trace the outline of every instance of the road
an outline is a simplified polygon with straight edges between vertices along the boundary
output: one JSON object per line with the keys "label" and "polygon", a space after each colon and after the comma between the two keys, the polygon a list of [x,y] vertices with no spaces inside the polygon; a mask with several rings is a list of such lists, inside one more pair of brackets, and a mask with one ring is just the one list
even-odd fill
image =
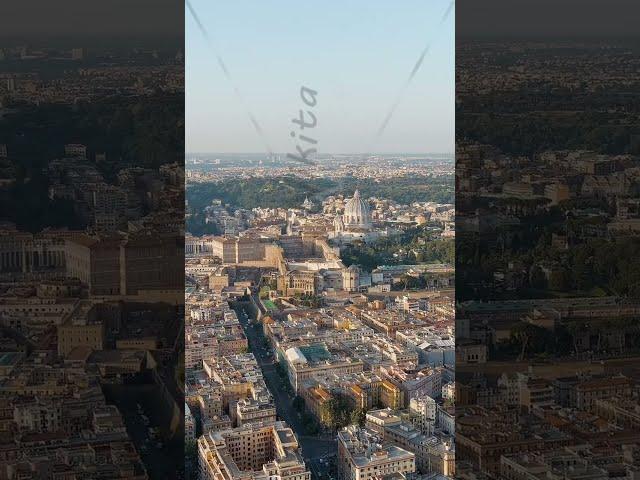
{"label": "road", "polygon": [[250,350],[254,355],[262,371],[265,382],[273,396],[278,417],[284,420],[295,432],[301,447],[303,456],[314,477],[320,479],[328,479],[328,464],[327,459],[337,454],[337,441],[334,435],[306,435],[302,422],[301,415],[293,407],[293,395],[289,393],[289,390],[282,387],[282,381],[276,368],[276,364],[265,345],[265,338],[263,334],[261,324],[250,318],[248,313],[239,303],[236,311],[248,341]]}
{"label": "road", "polygon": [[[152,384],[146,384],[137,386],[129,385],[125,387],[120,386],[119,395],[114,391],[111,400],[123,415],[127,431],[142,459],[150,479],[158,479],[177,480],[184,479],[183,462],[181,456],[184,452],[184,448],[181,442],[165,442],[161,437],[163,422],[158,412],[158,387]],[[156,433],[152,433],[151,428],[155,429]]]}

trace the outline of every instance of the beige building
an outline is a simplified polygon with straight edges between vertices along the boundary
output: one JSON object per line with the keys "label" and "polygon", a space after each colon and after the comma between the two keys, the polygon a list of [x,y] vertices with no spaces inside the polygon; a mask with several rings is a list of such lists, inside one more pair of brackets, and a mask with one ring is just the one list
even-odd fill
{"label": "beige building", "polygon": [[200,480],[271,480],[276,478],[280,480],[311,480],[311,474],[307,469],[300,453],[297,439],[292,429],[283,422],[276,422],[271,424],[254,424],[226,430],[208,433],[199,438],[198,445]]}
{"label": "beige building", "polygon": [[208,278],[209,280],[209,289],[214,290],[219,290],[230,285],[229,273],[226,267],[218,271],[210,274]]}
{"label": "beige building", "polygon": [[345,428],[338,433],[338,480],[367,480],[382,477],[387,475],[412,473],[416,471],[415,458],[414,454],[394,445],[383,446],[381,439],[375,432],[355,426]]}
{"label": "beige building", "polygon": [[121,280],[120,263],[120,251],[122,238],[98,239],[84,235],[74,238],[70,238],[66,240],[65,248],[67,277],[78,279],[89,287],[91,295],[120,295]]}
{"label": "beige building", "polygon": [[397,415],[394,410],[388,408],[386,409],[381,409],[371,410],[366,413],[365,427],[375,432],[384,440],[385,429],[393,425],[400,425],[402,421],[400,415]]}
{"label": "beige building", "polygon": [[184,423],[185,421],[185,429],[184,427],[185,435],[185,441],[190,442],[194,441],[196,437],[196,430],[195,419],[190,410],[189,406],[185,402],[184,406],[185,418]]}
{"label": "beige building", "polygon": [[321,424],[326,424],[328,419],[325,416],[325,410],[324,406],[331,400],[334,398],[332,394],[324,388],[320,386],[314,386],[312,387],[302,389],[300,395],[304,400],[305,410],[314,416]]}
{"label": "beige building", "polygon": [[90,301],[81,301],[78,305],[57,328],[58,346],[58,355],[65,356],[76,347],[86,347],[95,350],[102,350],[104,345],[105,337],[104,325],[98,314],[97,310]]}
{"label": "beige building", "polygon": [[184,285],[184,261],[179,249],[184,247],[181,237],[140,234],[126,238],[118,236],[105,238],[91,237],[84,235],[67,239],[65,244],[66,272],[68,277],[78,279],[89,287],[91,294],[95,296],[124,295],[138,295],[147,291],[174,290],[182,290]]}
{"label": "beige building", "polygon": [[212,255],[221,259],[225,263],[236,263],[236,247],[235,249],[236,241],[234,238],[218,237],[214,237],[209,241],[210,248]]}
{"label": "beige building", "polygon": [[[0,230],[0,272],[33,272],[45,270],[64,270],[65,261],[65,232],[51,232],[35,234],[13,230]],[[69,237],[74,233],[66,233]]]}
{"label": "beige building", "polygon": [[198,407],[199,407],[203,420],[218,418],[223,415],[223,404],[221,390],[212,389],[197,396]]}
{"label": "beige building", "polygon": [[440,474],[452,478],[455,476],[455,453],[453,447],[453,443],[451,438],[437,435],[424,435],[412,425],[405,422],[399,424],[386,426],[384,437],[385,441],[398,446],[406,450],[415,454],[416,471],[424,474],[433,473]]}
{"label": "beige building", "polygon": [[629,378],[622,375],[609,378],[596,378],[583,381],[578,384],[575,389],[576,403],[576,407],[580,410],[593,411],[596,400],[603,399],[607,399],[616,397],[631,398],[633,387],[633,381]]}
{"label": "beige building", "polygon": [[311,347],[304,351],[300,348],[296,347],[292,347],[286,351],[285,355],[286,359],[288,374],[290,383],[296,392],[299,394],[303,381],[320,375],[333,374],[344,374],[362,372],[364,367],[363,361],[351,358],[327,357],[323,350]]}
{"label": "beige building", "polygon": [[486,345],[476,343],[468,342],[465,344],[457,344],[455,351],[455,364],[459,365],[482,364],[486,363]]}
{"label": "beige building", "polygon": [[220,391],[221,413],[228,412],[234,425],[239,426],[249,423],[272,422],[276,420],[276,412],[272,397],[264,382],[260,368],[255,360],[253,354],[243,354],[226,357],[203,359],[203,369],[212,381],[219,387],[216,393]]}
{"label": "beige building", "polygon": [[236,405],[235,414],[236,422],[238,426],[244,425],[250,423],[268,423],[276,421],[276,410],[275,406],[271,401],[269,397],[263,401],[248,397],[239,400]]}
{"label": "beige building", "polygon": [[182,238],[178,236],[157,236],[141,234],[127,239],[120,249],[121,278],[121,295],[138,295],[146,291],[161,290],[184,290],[184,254],[179,250],[184,248],[184,243]]}
{"label": "beige building", "polygon": [[632,398],[618,397],[602,399],[596,400],[593,407],[594,413],[620,427],[637,431],[640,427],[640,410],[636,401]]}
{"label": "beige building", "polygon": [[241,264],[247,266],[266,267],[270,266],[275,267],[278,261],[280,247],[263,241],[259,238],[246,236],[248,237],[212,237],[206,243],[205,250],[215,257],[220,258],[224,264]]}
{"label": "beige building", "polygon": [[519,380],[519,396],[520,406],[527,411],[531,411],[537,407],[548,407],[554,405],[554,393],[552,384],[549,380],[535,377],[524,377]]}

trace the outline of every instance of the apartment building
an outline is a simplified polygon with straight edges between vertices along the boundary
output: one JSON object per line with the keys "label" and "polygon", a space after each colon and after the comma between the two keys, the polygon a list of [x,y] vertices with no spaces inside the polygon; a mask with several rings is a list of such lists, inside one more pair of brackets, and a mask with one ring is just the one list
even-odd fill
{"label": "apartment building", "polygon": [[416,471],[415,455],[395,445],[383,445],[380,437],[375,432],[352,425],[341,430],[338,434],[338,480],[366,480],[378,478],[387,475],[412,473]]}

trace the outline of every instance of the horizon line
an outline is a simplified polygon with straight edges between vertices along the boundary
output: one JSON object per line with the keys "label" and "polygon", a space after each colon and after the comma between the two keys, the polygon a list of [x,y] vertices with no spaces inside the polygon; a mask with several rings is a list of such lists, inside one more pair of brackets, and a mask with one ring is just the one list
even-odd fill
{"label": "horizon line", "polygon": [[[455,152],[403,152],[397,151],[395,152],[369,152],[365,153],[359,152],[354,153],[350,152],[324,152],[315,154],[315,156],[338,155],[364,156],[385,155],[455,155]],[[193,151],[191,152],[185,152],[185,155],[266,155],[264,156],[273,155],[286,155],[290,152],[273,152],[269,154],[264,152],[257,151],[251,152],[238,152],[206,151]]]}

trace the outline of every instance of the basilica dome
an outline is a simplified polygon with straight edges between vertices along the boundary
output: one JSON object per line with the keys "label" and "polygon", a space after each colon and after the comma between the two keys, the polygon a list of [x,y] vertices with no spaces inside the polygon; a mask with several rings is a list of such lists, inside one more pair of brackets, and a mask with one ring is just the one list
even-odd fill
{"label": "basilica dome", "polygon": [[345,228],[371,228],[371,217],[369,207],[365,201],[361,198],[358,190],[356,190],[353,197],[346,202],[343,218]]}

